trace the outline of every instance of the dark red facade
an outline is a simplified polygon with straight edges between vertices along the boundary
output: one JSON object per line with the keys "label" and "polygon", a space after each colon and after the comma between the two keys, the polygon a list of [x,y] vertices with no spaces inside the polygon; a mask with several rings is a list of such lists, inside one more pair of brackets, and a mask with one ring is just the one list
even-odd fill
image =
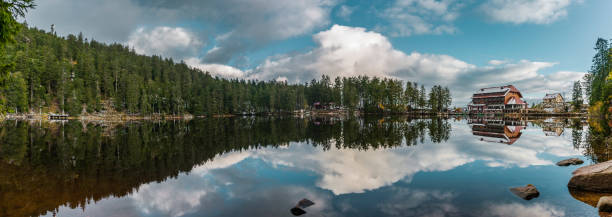
{"label": "dark red facade", "polygon": [[506,85],[506,86],[483,88],[474,93],[472,97],[472,101],[468,105],[468,109],[469,113],[507,113],[522,112],[527,109],[527,103],[522,99],[522,95],[519,90],[512,85]]}

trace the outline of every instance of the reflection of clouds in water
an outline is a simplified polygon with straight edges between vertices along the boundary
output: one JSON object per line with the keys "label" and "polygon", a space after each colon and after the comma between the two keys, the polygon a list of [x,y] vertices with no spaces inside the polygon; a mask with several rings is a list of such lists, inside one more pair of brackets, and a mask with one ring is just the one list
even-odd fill
{"label": "reflection of clouds in water", "polygon": [[206,195],[209,190],[205,184],[195,183],[199,180],[192,180],[196,177],[184,176],[178,179],[168,180],[163,183],[153,183],[142,185],[137,192],[130,196],[134,201],[136,206],[140,207],[142,211],[146,214],[161,212],[166,215],[175,217],[194,212],[201,204],[201,199]]}
{"label": "reflection of clouds in water", "polygon": [[437,191],[432,191],[416,190],[405,188],[393,187],[389,190],[393,192],[392,196],[386,201],[382,201],[378,206],[382,213],[391,216],[446,216],[450,213],[456,213],[460,210],[456,206],[451,203],[453,199],[456,199],[456,195],[452,193]]}
{"label": "reflection of clouds in water", "polygon": [[565,216],[565,212],[561,208],[544,203],[537,203],[528,205],[524,204],[514,203],[507,204],[494,204],[489,206],[483,214],[482,216],[501,217],[532,217],[536,216],[541,217],[560,217]]}
{"label": "reflection of clouds in water", "polygon": [[[286,216],[289,212],[289,208],[293,207],[300,199],[307,198],[315,202],[316,206],[309,207],[307,211],[310,214],[323,213],[327,216],[335,216],[333,209],[330,205],[331,195],[321,190],[316,191],[305,187],[290,185],[265,185],[266,180],[256,173],[256,168],[250,168],[254,165],[245,165],[241,168],[231,167],[249,157],[250,152],[235,152],[217,156],[212,161],[193,169],[190,175],[181,174],[175,179],[170,179],[160,183],[150,183],[141,186],[137,192],[130,196],[134,205],[147,215],[182,216],[193,214],[202,215],[214,215],[220,213],[226,216]],[[226,203],[229,198],[234,202]]]}
{"label": "reflection of clouds in water", "polygon": [[[318,203],[308,213],[322,212],[328,214],[333,210],[329,205],[332,196],[319,191],[295,186],[282,186],[262,188],[262,177],[257,177],[257,168],[252,168],[239,170],[233,166],[249,158],[260,159],[275,168],[279,166],[311,171],[319,175],[317,186],[331,191],[336,195],[351,193],[360,193],[390,185],[400,180],[410,180],[415,173],[426,171],[446,171],[474,161],[482,161],[489,167],[524,167],[536,165],[552,165],[551,161],[538,157],[544,153],[557,156],[568,156],[578,154],[565,137],[549,137],[535,133],[537,129],[524,130],[524,134],[515,145],[496,144],[479,141],[471,134],[471,130],[467,125],[455,124],[452,131],[455,136],[445,143],[433,143],[429,142],[415,146],[373,150],[339,149],[333,146],[328,151],[303,143],[292,143],[289,147],[277,148],[266,148],[222,154],[190,171],[197,176],[179,176],[179,180],[170,180],[164,183],[143,185],[132,197],[143,211],[155,210],[173,216],[178,216],[204,209],[203,204],[233,215],[250,215],[254,216],[270,214],[287,215],[286,210],[277,207],[291,207],[301,198],[306,197]],[[458,211],[451,201],[456,195],[434,191],[425,191],[394,188],[395,198],[378,206],[386,215],[402,215],[437,216]],[[240,209],[216,202],[211,198],[219,198],[218,189],[234,200],[252,201],[240,204]],[[490,205],[490,212],[498,216],[505,216],[504,211],[515,211],[520,204]],[[561,217],[564,213],[546,205],[537,204],[528,209]],[[354,209],[349,205],[340,203],[337,208],[346,211]],[[196,179],[199,183],[190,184]]]}
{"label": "reflection of clouds in water", "polygon": [[580,150],[574,149],[571,143],[572,140],[571,135],[571,130],[567,129],[565,131],[561,136],[545,136],[540,128],[534,128],[532,127],[522,131],[523,133],[529,135],[523,135],[519,141],[520,146],[526,147],[532,150],[535,150],[541,153],[546,153],[561,157],[573,156],[581,154]]}
{"label": "reflection of clouds in water", "polygon": [[[220,196],[215,192],[220,186],[214,186],[214,181],[202,177],[212,170],[230,167],[240,162],[249,156],[249,152],[233,152],[222,155],[216,157],[211,161],[196,167],[191,172],[191,176],[185,175],[181,175],[176,179],[169,179],[162,183],[151,183],[140,186],[138,191],[131,196],[136,206],[140,208],[145,214],[162,212],[165,215],[176,217],[195,212],[202,208],[202,204],[213,204],[212,200]],[[222,184],[229,185],[229,181]]]}
{"label": "reflection of clouds in water", "polygon": [[238,152],[232,152],[220,155],[217,156],[210,161],[206,162],[199,166],[194,167],[191,171],[191,173],[202,175],[213,169],[220,169],[229,167],[234,165],[240,162],[249,157],[251,153],[247,151],[240,151]]}
{"label": "reflection of clouds in water", "polygon": [[[273,164],[284,164],[281,162],[289,162],[296,168],[313,171],[322,176],[316,186],[330,190],[335,194],[360,193],[366,190],[371,190],[394,183],[407,176],[423,170],[445,170],[466,163],[462,158],[457,158],[453,155],[444,153],[456,153],[451,150],[444,150],[436,156],[425,157],[430,154],[420,153],[416,150],[402,148],[373,150],[339,149],[332,147],[327,151],[312,147],[310,144],[292,144],[289,151],[270,149],[266,149],[253,155]],[[439,148],[450,148],[451,146]]]}
{"label": "reflection of clouds in water", "polygon": [[332,146],[329,151],[324,151],[320,148],[316,148],[308,144],[294,143],[287,149],[281,149],[267,148],[253,151],[252,157],[259,158],[273,165],[282,165],[315,172],[321,176],[316,186],[330,190],[336,195],[348,193],[359,193],[389,185],[402,179],[409,180],[415,173],[425,171],[446,171],[477,160],[484,161],[487,166],[494,167],[509,167],[514,166],[523,167],[539,165],[550,165],[554,164],[549,160],[538,158],[539,154],[546,153],[558,156],[578,155],[577,151],[562,137],[547,137],[541,134],[535,134],[522,137],[520,141],[512,145],[508,145],[479,141],[471,134],[471,130],[467,125],[455,124],[452,131],[455,136],[445,143],[427,143],[409,147],[386,149],[370,150],[338,149]]}

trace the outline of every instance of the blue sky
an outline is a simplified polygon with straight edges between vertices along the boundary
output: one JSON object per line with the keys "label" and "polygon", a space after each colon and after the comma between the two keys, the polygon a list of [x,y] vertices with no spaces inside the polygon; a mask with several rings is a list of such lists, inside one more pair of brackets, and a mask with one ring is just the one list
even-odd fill
{"label": "blue sky", "polygon": [[612,32],[610,26],[612,1],[602,0],[491,0],[487,1],[429,0],[303,0],[297,1],[275,0],[227,0],[223,1],[169,0],[119,0],[102,2],[91,0],[46,0],[37,2],[38,6],[27,15],[26,20],[30,25],[46,29],[53,23],[60,35],[83,32],[85,36],[101,41],[123,43],[143,54],[171,57],[221,77],[267,80],[286,80],[291,83],[308,81],[324,74],[334,77],[364,75],[386,77],[418,82],[427,86],[441,84],[451,87],[457,107],[468,102],[471,91],[482,87],[509,84],[517,86],[529,100],[540,98],[547,92],[568,92],[573,81],[579,79],[590,66],[594,42],[598,37],[611,38]]}

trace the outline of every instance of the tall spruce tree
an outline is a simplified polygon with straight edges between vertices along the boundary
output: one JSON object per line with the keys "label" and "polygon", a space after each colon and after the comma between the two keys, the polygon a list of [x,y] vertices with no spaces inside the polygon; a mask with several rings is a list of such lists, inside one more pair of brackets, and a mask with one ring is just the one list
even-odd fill
{"label": "tall spruce tree", "polygon": [[575,111],[579,111],[583,103],[583,94],[582,87],[580,83],[580,81],[575,81],[573,85],[572,98],[572,105]]}

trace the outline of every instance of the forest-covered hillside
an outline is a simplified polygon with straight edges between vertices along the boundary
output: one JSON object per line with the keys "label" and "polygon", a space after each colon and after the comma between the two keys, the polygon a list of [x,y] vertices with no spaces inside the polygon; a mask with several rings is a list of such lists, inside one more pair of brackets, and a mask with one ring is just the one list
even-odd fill
{"label": "forest-covered hillside", "polygon": [[1,48],[0,60],[3,66],[0,81],[0,111],[7,113],[51,112],[58,113],[65,112],[73,115],[99,113],[109,109],[130,114],[148,115],[153,114],[188,114],[201,115],[276,112],[289,112],[298,109],[309,109],[316,101],[324,105],[331,102],[349,109],[358,109],[368,112],[402,112],[417,108],[428,108],[439,112],[449,107],[451,103],[450,91],[440,86],[433,86],[430,91],[426,91],[424,86],[409,82],[405,84],[400,80],[363,77],[341,78],[332,79],[326,76],[304,84],[289,84],[285,82],[242,80],[231,80],[213,77],[209,73],[190,67],[184,63],[161,57],[140,55],[122,44],[106,44],[84,38],[81,34],[77,35],[59,36],[52,30],[48,32],[35,28],[23,26],[12,42]]}
{"label": "forest-covered hillside", "polygon": [[593,64],[591,68],[584,78],[586,94],[588,98],[590,106],[589,112],[591,116],[603,117],[612,113],[609,109],[611,105],[612,97],[612,46],[609,41],[601,38],[599,38],[596,43],[594,48],[596,52],[593,58]]}

